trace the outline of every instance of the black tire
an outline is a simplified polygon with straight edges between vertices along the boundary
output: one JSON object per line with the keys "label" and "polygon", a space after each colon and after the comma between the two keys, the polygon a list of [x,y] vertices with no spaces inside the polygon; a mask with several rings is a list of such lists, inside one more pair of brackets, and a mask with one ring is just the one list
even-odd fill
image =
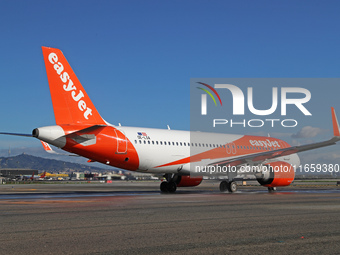
{"label": "black tire", "polygon": [[220,185],[219,186],[220,191],[223,192],[227,191],[228,189],[228,182],[226,181],[221,181]]}
{"label": "black tire", "polygon": [[176,183],[171,181],[170,183],[169,181],[167,187],[168,185],[168,192],[171,193],[175,193],[177,188],[177,187]]}
{"label": "black tire", "polygon": [[237,190],[237,186],[236,182],[232,181],[228,183],[228,191],[232,193],[236,192]]}
{"label": "black tire", "polygon": [[268,192],[270,192],[271,193],[276,191],[276,187],[268,187]]}
{"label": "black tire", "polygon": [[168,182],[164,181],[162,183],[161,181],[160,188],[161,192],[164,193],[168,193],[169,192],[168,187]]}

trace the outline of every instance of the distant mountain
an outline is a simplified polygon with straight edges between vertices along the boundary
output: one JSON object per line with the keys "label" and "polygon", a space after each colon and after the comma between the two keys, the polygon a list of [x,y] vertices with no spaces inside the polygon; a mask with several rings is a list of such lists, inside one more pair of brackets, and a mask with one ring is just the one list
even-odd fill
{"label": "distant mountain", "polygon": [[[46,152],[41,145],[37,147],[13,147],[9,149],[0,149],[0,158],[3,157],[13,157],[17,155],[24,154],[26,154],[38,157],[49,159],[59,160],[62,161],[86,165],[89,163],[86,163],[87,159],[83,157],[71,157],[66,155],[64,151],[60,149],[53,146],[51,146],[55,152],[59,153],[61,154],[51,154]],[[90,166],[93,167],[97,167],[107,169],[107,168],[111,169],[107,165],[99,163],[91,163]]]}
{"label": "distant mountain", "polygon": [[63,161],[52,159],[48,159],[34,156],[26,154],[21,154],[16,156],[10,157],[0,157],[0,168],[11,168],[32,169],[42,171],[54,172],[69,171],[78,171],[82,172],[84,171],[99,172],[108,171],[106,170],[112,171],[117,169],[111,168],[106,169],[91,166],[90,163],[87,165]]}

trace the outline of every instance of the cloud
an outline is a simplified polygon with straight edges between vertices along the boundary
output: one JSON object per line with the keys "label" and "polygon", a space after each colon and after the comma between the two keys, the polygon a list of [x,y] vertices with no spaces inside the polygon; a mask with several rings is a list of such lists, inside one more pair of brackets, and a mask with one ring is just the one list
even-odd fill
{"label": "cloud", "polygon": [[304,138],[312,138],[327,131],[327,130],[322,129],[320,128],[308,126],[305,126],[299,131],[295,134],[292,134],[291,137],[295,139]]}
{"label": "cloud", "polygon": [[300,154],[301,164],[313,164],[311,163],[318,164],[331,164],[334,166],[339,163],[340,156],[340,152],[337,147],[330,146],[328,148],[309,151],[302,154]]}

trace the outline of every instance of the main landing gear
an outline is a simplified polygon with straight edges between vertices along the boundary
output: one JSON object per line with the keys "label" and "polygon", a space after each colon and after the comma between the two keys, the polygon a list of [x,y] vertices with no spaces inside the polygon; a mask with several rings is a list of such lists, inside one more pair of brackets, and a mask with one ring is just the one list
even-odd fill
{"label": "main landing gear", "polygon": [[177,183],[176,183],[178,176],[174,174],[165,174],[164,176],[166,179],[166,181],[161,182],[160,187],[161,192],[164,193],[175,193],[177,188]]}
{"label": "main landing gear", "polygon": [[160,185],[160,189],[162,193],[175,193],[175,192],[177,188],[177,184],[173,181],[167,182],[169,181],[163,181]]}
{"label": "main landing gear", "polygon": [[229,192],[233,193],[237,191],[237,185],[235,181],[223,181],[221,182],[219,187],[221,192],[224,192],[228,190]]}
{"label": "main landing gear", "polygon": [[276,191],[276,187],[268,187],[268,192],[271,193]]}

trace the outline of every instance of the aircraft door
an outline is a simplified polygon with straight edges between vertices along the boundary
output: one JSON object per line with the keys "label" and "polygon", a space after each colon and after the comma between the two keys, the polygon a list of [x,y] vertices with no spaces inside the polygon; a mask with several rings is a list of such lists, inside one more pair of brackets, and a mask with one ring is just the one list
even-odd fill
{"label": "aircraft door", "polygon": [[125,134],[124,131],[116,129],[115,130],[115,131],[117,143],[116,153],[119,154],[126,154],[127,152],[127,139]]}
{"label": "aircraft door", "polygon": [[227,154],[236,154],[236,146],[233,142],[231,143],[226,144],[226,150]]}

